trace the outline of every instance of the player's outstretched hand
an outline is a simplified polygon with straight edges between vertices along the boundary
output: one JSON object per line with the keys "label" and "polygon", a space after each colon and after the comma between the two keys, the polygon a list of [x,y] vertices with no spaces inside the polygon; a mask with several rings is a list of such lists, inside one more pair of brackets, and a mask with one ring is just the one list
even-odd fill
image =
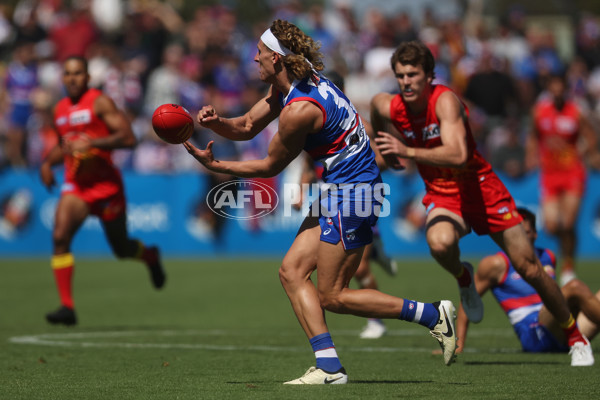
{"label": "player's outstretched hand", "polygon": [[186,149],[193,157],[207,168],[211,170],[211,165],[215,162],[214,155],[212,151],[212,147],[215,142],[211,141],[207,144],[206,150],[202,150],[195,147],[190,141],[187,141],[182,144]]}
{"label": "player's outstretched hand", "polygon": [[197,118],[198,123],[202,126],[209,128],[211,123],[219,119],[219,117],[215,109],[212,105],[208,105],[203,107],[198,113]]}
{"label": "player's outstretched hand", "polygon": [[378,131],[375,138],[375,142],[379,151],[383,157],[388,167],[389,167],[395,170],[403,170],[405,168],[400,158],[403,157],[407,157],[406,151],[407,147],[398,139],[389,133],[381,131]]}

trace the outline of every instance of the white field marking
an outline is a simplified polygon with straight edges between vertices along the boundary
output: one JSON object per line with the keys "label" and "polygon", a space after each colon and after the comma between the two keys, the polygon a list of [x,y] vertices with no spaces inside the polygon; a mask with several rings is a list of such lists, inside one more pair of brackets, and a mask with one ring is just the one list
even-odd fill
{"label": "white field marking", "polygon": [[[211,330],[205,331],[185,330],[181,331],[169,330],[162,331],[123,331],[52,333],[33,335],[16,336],[8,339],[9,343],[61,347],[148,349],[146,348],[164,349],[212,350],[221,351],[265,351],[288,352],[307,352],[307,347],[256,345],[241,346],[237,345],[219,345],[199,343],[168,343],[80,341],[82,339],[94,339],[128,337],[135,337],[140,338],[144,336],[163,337],[186,336],[239,336],[239,334],[222,330]],[[430,353],[437,346],[425,347],[403,347],[396,347],[352,346],[337,346],[340,350],[354,352],[409,353]],[[425,333],[423,329],[411,329],[409,330],[394,330],[387,333],[395,336],[421,336]],[[483,331],[488,331],[488,335],[506,336],[504,330],[498,329],[481,329],[469,335],[479,337],[484,336]],[[514,348],[487,348],[485,353],[517,353],[521,350]],[[358,331],[335,331],[334,336],[358,336]],[[476,349],[470,348],[464,351],[471,353],[481,352]],[[291,336],[291,334],[277,334],[281,336]]]}

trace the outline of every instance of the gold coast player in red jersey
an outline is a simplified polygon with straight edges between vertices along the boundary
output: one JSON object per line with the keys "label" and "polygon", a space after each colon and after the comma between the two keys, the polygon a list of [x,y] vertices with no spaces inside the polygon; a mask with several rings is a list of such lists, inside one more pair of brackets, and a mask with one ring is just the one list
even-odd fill
{"label": "gold coast player in red jersey", "polygon": [[[525,232],[512,197],[486,161],[476,149],[468,121],[468,109],[450,88],[433,84],[435,63],[432,53],[422,42],[403,42],[395,51],[391,59],[391,65],[400,87],[400,94],[379,93],[371,101],[372,125],[378,136],[376,142],[382,155],[414,159],[427,188],[423,202],[427,210],[426,235],[431,254],[447,270],[457,278],[463,306],[470,321],[479,322],[483,316],[483,306],[474,285],[472,265],[460,261],[459,239],[472,229],[480,235],[489,235],[509,257],[516,270],[537,291],[545,305],[565,330],[572,352],[572,365],[577,365],[586,355],[585,366],[594,363],[589,340],[582,336],[558,286],[544,271]],[[400,137],[380,131],[384,123],[393,123]]]}
{"label": "gold coast player in red jersey", "polygon": [[149,269],[153,285],[158,289],[164,285],[165,277],[157,247],[147,247],[141,242],[129,237],[126,224],[126,204],[121,174],[112,162],[111,153],[112,149],[133,147],[136,143],[131,127],[124,114],[116,108],[114,102],[100,91],[88,87],[89,77],[86,58],[74,56],[64,61],[63,83],[68,95],[56,105],[54,112],[54,124],[59,137],[59,143],[42,163],[40,173],[44,185],[50,189],[57,183],[51,167],[64,161],[65,179],[56,211],[53,232],[53,254],[51,262],[61,303],[60,309],[45,315],[50,323],[72,325],[77,323],[72,294],[72,277],[74,266],[74,258],[71,252],[71,245],[74,235],[89,215],[96,215],[100,220],[113,253],[119,258],[134,258],[145,262]]}
{"label": "gold coast player in red jersey", "polygon": [[590,162],[597,168],[599,155],[596,147],[597,143],[596,135],[588,119],[580,106],[574,100],[567,97],[567,85],[564,75],[554,75],[549,78],[546,96],[542,96],[535,106],[532,114],[533,128],[527,140],[527,160],[529,169],[540,167],[541,199],[544,225],[547,231],[558,238],[562,258],[561,281],[563,285],[575,277],[574,273],[576,245],[576,223],[586,181],[586,169],[579,146],[582,138],[585,142],[585,152]]}

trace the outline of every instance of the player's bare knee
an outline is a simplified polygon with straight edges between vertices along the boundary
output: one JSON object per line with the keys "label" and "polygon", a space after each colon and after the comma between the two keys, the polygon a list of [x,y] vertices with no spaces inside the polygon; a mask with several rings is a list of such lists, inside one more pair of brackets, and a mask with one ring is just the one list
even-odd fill
{"label": "player's bare knee", "polygon": [[554,236],[558,234],[560,230],[560,226],[558,224],[554,223],[546,223],[545,228],[545,229],[549,234]]}
{"label": "player's bare knee", "polygon": [[291,287],[299,282],[300,276],[295,268],[294,268],[289,264],[284,261],[279,269],[279,279],[285,289]]}
{"label": "player's bare knee", "polygon": [[455,239],[454,235],[443,232],[439,232],[434,234],[428,235],[427,239],[431,254],[437,258],[442,258],[446,256],[450,253],[452,248],[455,243]]}
{"label": "player's bare knee", "polygon": [[450,252],[452,248],[453,243],[455,243],[451,239],[450,235],[436,235],[435,237],[427,241],[429,245],[429,250],[432,256],[436,258],[443,258],[447,256]]}
{"label": "player's bare knee", "polygon": [[579,279],[573,279],[560,289],[563,293],[563,294],[567,299],[572,297],[584,295],[591,294],[588,286]]}

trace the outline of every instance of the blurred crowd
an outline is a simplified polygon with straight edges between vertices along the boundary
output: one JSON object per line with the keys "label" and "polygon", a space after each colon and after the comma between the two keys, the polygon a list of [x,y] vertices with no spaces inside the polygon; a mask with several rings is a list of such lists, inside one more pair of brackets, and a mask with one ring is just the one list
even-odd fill
{"label": "blurred crowd", "polygon": [[[335,71],[344,77],[347,94],[365,118],[369,118],[368,104],[372,95],[380,91],[395,92],[397,85],[391,72],[389,58],[399,41],[418,39],[426,43],[436,56],[436,81],[450,86],[462,94],[470,107],[472,127],[481,150],[498,170],[516,178],[526,173],[524,144],[529,125],[531,107],[544,89],[545,79],[551,74],[565,70],[572,95],[578,98],[596,122],[600,119],[600,16],[582,11],[580,15],[561,20],[568,29],[566,52],[559,47],[558,29],[533,24],[523,8],[513,7],[503,15],[490,17],[475,9],[464,10],[459,19],[436,14],[435,10],[425,8],[420,16],[401,11],[391,14],[373,7],[359,15],[350,0],[334,0],[310,6],[300,1],[265,2],[263,19],[249,22],[237,10],[223,6],[198,6],[191,13],[173,5],[181,3],[149,0],[19,0],[14,7],[0,5],[0,164],[4,168],[36,168],[57,139],[52,131],[52,107],[64,95],[61,80],[61,62],[70,55],[83,55],[89,59],[91,86],[101,88],[128,114],[139,143],[135,150],[118,150],[113,156],[120,167],[141,172],[169,172],[198,169],[198,164],[183,148],[162,143],[152,131],[150,120],[155,107],[165,103],[180,103],[194,115],[204,104],[213,104],[222,116],[242,114],[264,94],[266,87],[258,78],[257,67],[253,61],[259,36],[276,17],[291,21],[321,43],[327,70]],[[198,146],[214,139],[217,158],[244,158],[261,156],[269,142],[260,136],[251,143],[231,143],[199,128],[193,138]]]}

